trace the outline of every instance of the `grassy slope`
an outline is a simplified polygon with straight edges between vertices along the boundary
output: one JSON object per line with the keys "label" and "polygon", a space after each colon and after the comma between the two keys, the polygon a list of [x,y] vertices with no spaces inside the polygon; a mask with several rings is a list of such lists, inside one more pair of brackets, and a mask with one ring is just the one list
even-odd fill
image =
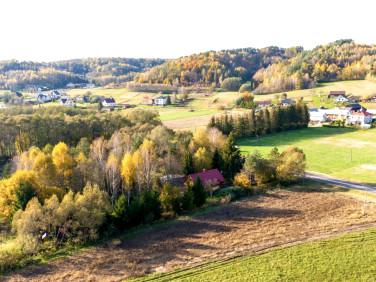
{"label": "grassy slope", "polygon": [[210,264],[204,267],[172,273],[151,276],[138,279],[135,281],[163,281],[172,280],[195,281],[374,281],[376,277],[376,230],[372,229],[365,232],[356,233],[343,236],[338,238],[300,245],[288,248],[273,250],[265,253],[238,258],[223,262]]}
{"label": "grassy slope", "polygon": [[[303,149],[307,157],[308,169],[328,174],[345,179],[350,179],[371,184],[376,185],[376,129],[362,131],[358,131],[351,129],[328,128],[316,127],[301,130],[297,130],[263,136],[258,139],[254,138],[243,139],[237,142],[244,154],[251,153],[256,150],[260,151],[263,155],[267,155],[273,147],[277,147],[282,150],[289,146],[297,146]],[[371,165],[367,168],[361,165]],[[350,160],[352,150],[352,162]]]}

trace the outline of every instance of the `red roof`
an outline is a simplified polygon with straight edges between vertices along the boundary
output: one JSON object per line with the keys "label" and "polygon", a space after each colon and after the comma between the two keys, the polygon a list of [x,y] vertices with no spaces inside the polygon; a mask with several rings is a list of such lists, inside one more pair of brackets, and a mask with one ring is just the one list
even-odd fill
{"label": "red roof", "polygon": [[257,101],[258,104],[269,105],[272,103],[269,101]]}
{"label": "red roof", "polygon": [[192,174],[187,177],[190,177],[194,182],[197,177],[200,177],[201,180],[204,185],[209,181],[210,181],[214,183],[225,183],[225,180],[222,175],[218,169],[212,169],[210,170]]}
{"label": "red roof", "polygon": [[374,115],[370,113],[365,111],[361,111],[363,112],[358,113],[360,112],[355,112],[351,114],[354,115],[360,115],[368,116],[372,115],[370,116]]}
{"label": "red roof", "polygon": [[346,91],[330,91],[330,95],[345,95],[346,93]]}

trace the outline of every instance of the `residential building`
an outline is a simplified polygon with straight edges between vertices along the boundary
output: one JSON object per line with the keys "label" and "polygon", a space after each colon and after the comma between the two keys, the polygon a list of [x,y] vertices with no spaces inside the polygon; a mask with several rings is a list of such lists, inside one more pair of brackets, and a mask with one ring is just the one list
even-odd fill
{"label": "residential building", "polygon": [[350,124],[354,124],[361,125],[368,124],[372,123],[373,118],[373,114],[370,113],[366,111],[362,111],[360,112],[355,112],[351,114],[348,123]]}
{"label": "residential building", "polygon": [[55,100],[59,99],[66,94],[64,93],[60,93],[59,91],[55,90],[53,91],[49,94],[50,98]]}
{"label": "residential building", "polygon": [[372,104],[368,105],[367,104],[367,109],[366,111],[374,115],[376,115],[376,105]]}
{"label": "residential building", "polygon": [[337,103],[342,102],[346,102],[349,100],[345,97],[347,96],[341,95],[337,95],[339,96],[334,97],[334,102]]}
{"label": "residential building", "polygon": [[154,99],[154,104],[157,105],[165,106],[167,102],[167,97],[161,96]]}
{"label": "residential building", "polygon": [[346,91],[330,91],[329,96],[328,94],[328,98],[334,98],[340,96],[346,96]]}
{"label": "residential building", "polygon": [[86,88],[95,88],[96,87],[95,84],[91,83],[87,83],[89,84],[86,84]]}
{"label": "residential building", "polygon": [[102,102],[103,107],[114,107],[116,106],[116,102],[114,98],[105,98]]}
{"label": "residential building", "polygon": [[74,99],[72,97],[64,96],[68,98],[61,98],[60,102],[60,106],[61,105],[65,107],[74,107],[75,105]]}
{"label": "residential building", "polygon": [[349,95],[348,97],[347,95],[347,100],[351,103],[355,103],[359,102],[360,98],[353,95]]}
{"label": "residential building", "polygon": [[52,100],[50,96],[49,95],[40,93],[39,95],[38,93],[37,99],[40,103],[44,103],[49,102]]}
{"label": "residential building", "polygon": [[347,105],[343,108],[350,110],[352,112],[366,111],[368,109],[366,109],[359,104],[358,103],[355,103]]}
{"label": "residential building", "polygon": [[327,120],[331,121],[338,120],[342,121],[346,121],[349,119],[351,112],[351,111],[347,109],[343,109],[336,108],[332,109],[319,109],[319,111],[326,114]]}
{"label": "residential building", "polygon": [[309,112],[310,118],[310,122],[313,123],[319,123],[326,122],[327,120],[327,114],[324,112],[317,109],[310,109]]}
{"label": "residential building", "polygon": [[286,99],[281,101],[282,106],[287,106],[292,104],[296,104],[296,102],[294,100],[290,99]]}
{"label": "residential building", "polygon": [[271,101],[257,101],[258,106],[261,107],[270,107],[271,105]]}
{"label": "residential building", "polygon": [[194,182],[197,177],[201,177],[200,178],[204,186],[212,186],[216,188],[222,188],[225,183],[226,183],[224,178],[218,169],[205,170],[205,168],[202,172],[191,174],[188,176],[186,181],[190,180],[190,181]]}

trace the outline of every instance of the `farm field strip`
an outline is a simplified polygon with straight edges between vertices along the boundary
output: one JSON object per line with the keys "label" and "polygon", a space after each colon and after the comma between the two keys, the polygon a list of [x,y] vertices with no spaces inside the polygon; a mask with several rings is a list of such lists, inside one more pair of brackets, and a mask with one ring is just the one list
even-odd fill
{"label": "farm field strip", "polygon": [[370,198],[366,205],[367,216],[361,216],[363,201],[349,196],[341,192],[331,192],[331,186],[322,185],[312,182],[306,182],[304,186],[298,185],[287,190],[282,190],[257,198],[250,198],[227,205],[221,206],[212,211],[189,217],[182,217],[178,220],[166,226],[156,229],[150,229],[132,238],[122,238],[119,243],[96,247],[77,253],[66,259],[52,261],[18,271],[5,277],[5,281],[19,281],[26,278],[30,281],[64,281],[68,280],[83,281],[91,280],[98,281],[116,281],[158,272],[199,265],[210,260],[223,260],[242,255],[258,253],[263,250],[287,244],[294,244],[336,236],[350,230],[354,231],[376,225],[376,204]]}

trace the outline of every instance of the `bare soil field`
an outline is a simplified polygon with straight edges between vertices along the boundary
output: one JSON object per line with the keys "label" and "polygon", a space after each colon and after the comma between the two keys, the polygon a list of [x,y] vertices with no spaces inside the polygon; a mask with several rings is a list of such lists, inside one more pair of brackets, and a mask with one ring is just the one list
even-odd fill
{"label": "bare soil field", "polygon": [[91,248],[71,256],[66,259],[57,260],[18,271],[4,278],[5,281],[117,281],[158,271],[166,271],[178,268],[194,266],[208,260],[219,260],[257,252],[274,247],[291,245],[336,236],[340,234],[361,230],[369,227],[376,226],[376,203],[371,202],[367,203],[367,216],[360,215],[363,205],[362,201],[340,193],[309,190],[300,187],[296,187],[258,198],[248,199],[223,206],[210,212],[200,214],[193,217],[183,217],[174,223],[162,226],[157,229],[145,231],[132,239],[125,239],[117,244],[109,244],[105,246]]}

